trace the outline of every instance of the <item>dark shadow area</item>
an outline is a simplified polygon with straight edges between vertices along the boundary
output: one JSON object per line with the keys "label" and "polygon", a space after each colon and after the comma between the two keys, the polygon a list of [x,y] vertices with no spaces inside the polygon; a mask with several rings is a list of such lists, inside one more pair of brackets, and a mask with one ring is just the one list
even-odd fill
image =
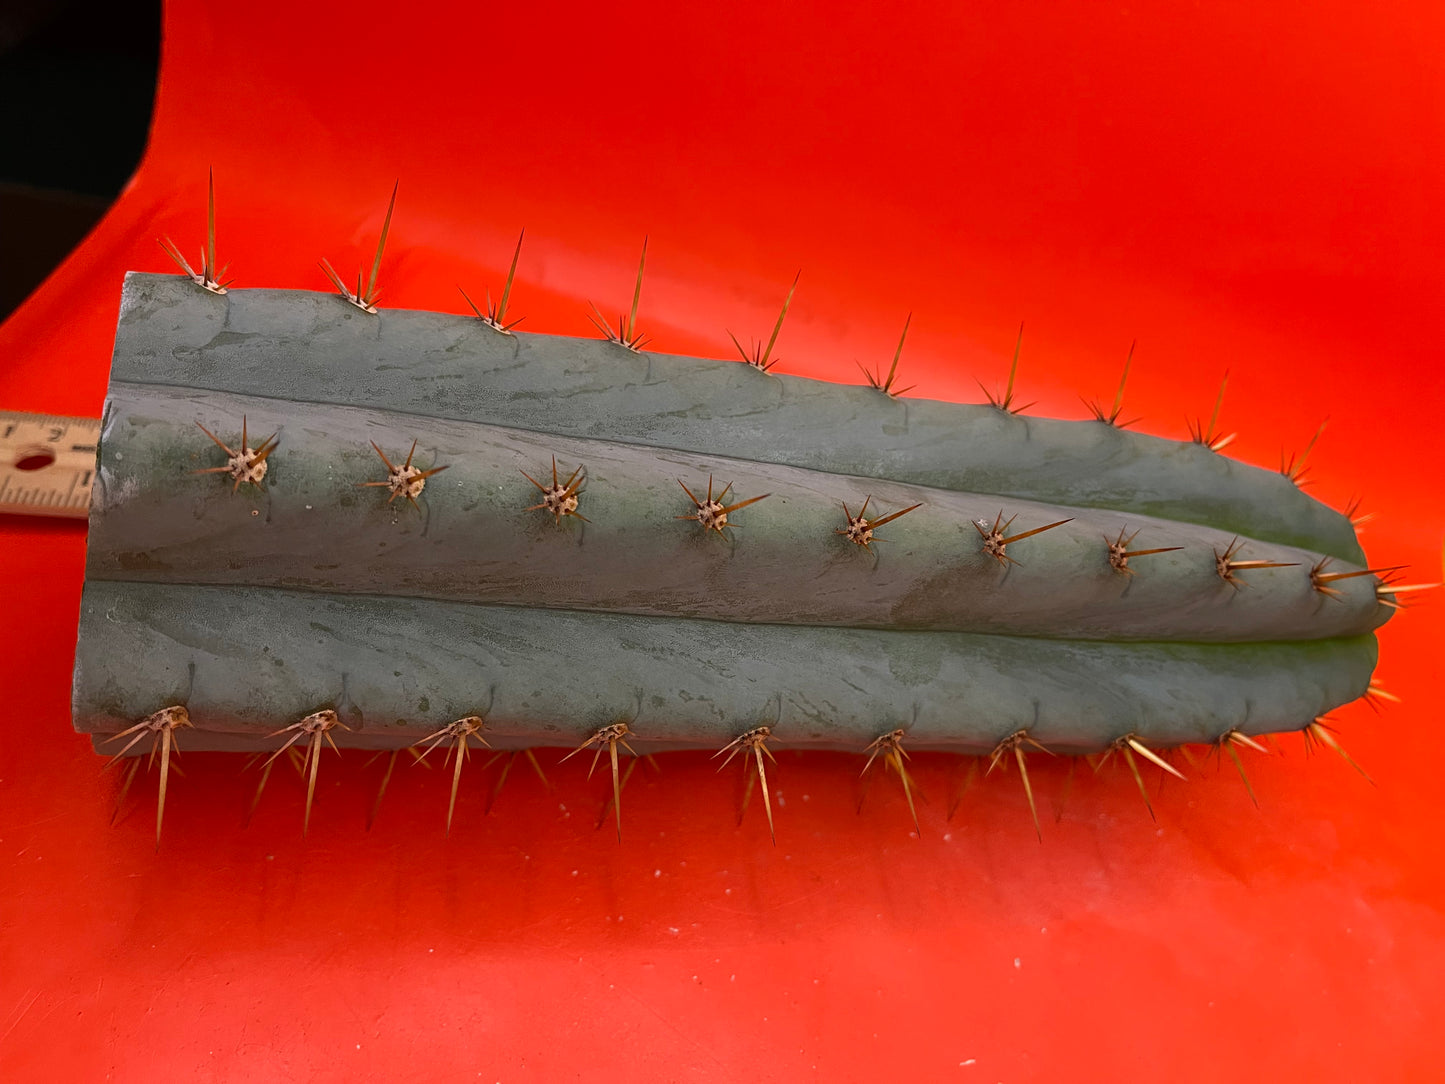
{"label": "dark shadow area", "polygon": [[0,262],[0,321],[10,314],[98,221],[135,171],[144,150],[152,113],[159,60],[161,0],[5,0],[0,3],[0,221],[3,225],[5,256]]}

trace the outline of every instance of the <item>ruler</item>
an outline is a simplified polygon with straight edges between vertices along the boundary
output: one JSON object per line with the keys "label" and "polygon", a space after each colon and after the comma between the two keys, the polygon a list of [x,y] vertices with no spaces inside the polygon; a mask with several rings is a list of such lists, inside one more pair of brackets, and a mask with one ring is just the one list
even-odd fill
{"label": "ruler", "polygon": [[94,419],[0,411],[0,513],[86,518],[88,514],[101,422]]}

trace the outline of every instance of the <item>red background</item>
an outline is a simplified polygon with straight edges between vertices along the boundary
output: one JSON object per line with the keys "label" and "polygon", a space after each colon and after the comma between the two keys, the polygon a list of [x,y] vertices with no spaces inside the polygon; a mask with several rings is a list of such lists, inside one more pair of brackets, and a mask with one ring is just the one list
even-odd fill
{"label": "red background", "polygon": [[[242,286],[327,287],[315,261],[367,265],[393,179],[401,191],[383,276],[385,305],[462,310],[457,288],[498,291],[518,228],[528,229],[513,305],[528,330],[589,335],[585,301],[625,306],[643,234],[652,238],[640,320],[659,350],[728,355],[725,330],[764,337],[794,271],[804,274],[778,349],[784,371],[846,381],[890,356],[906,312],[915,314],[903,368],[920,395],[971,400],[1003,379],[1019,320],[1026,322],[1020,393],[1043,412],[1082,417],[1078,396],[1109,398],[1132,340],[1139,340],[1128,403],[1147,431],[1185,437],[1185,415],[1207,414],[1226,368],[1231,453],[1273,468],[1330,416],[1310,473],[1315,494],[1338,507],[1363,494],[1371,559],[1439,578],[1445,148],[1445,18],[1436,4],[782,4],[535,7],[254,3],[170,3],[153,140],[138,177],[94,234],[0,331],[4,408],[98,414],[124,269],[168,270],[156,237],[201,245],[206,167],[216,168],[221,253]],[[485,816],[490,774],[469,766],[451,839],[443,837],[444,773],[399,768],[375,829],[363,827],[381,769],[356,755],[325,761],[309,841],[300,840],[301,786],[279,774],[244,831],[251,781],[234,758],[192,754],[172,788],[162,849],[152,853],[153,775],[119,827],[108,826],[118,781],[68,725],[68,687],[84,545],[80,524],[0,523],[7,645],[0,662],[0,1075],[8,1079],[800,1079],[1439,1079],[1443,916],[1436,752],[1441,606],[1428,598],[1383,629],[1380,679],[1406,703],[1339,712],[1342,740],[1379,785],[1286,737],[1277,756],[1248,755],[1258,811],[1227,764],[1161,787],[1152,823],[1126,775],[1081,773],[1065,799],[1065,765],[1033,758],[1045,835],[1038,844],[1014,773],[974,786],[947,820],[959,764],[921,755],[921,840],[893,779],[875,785],[857,816],[859,758],[780,752],[777,849],[756,807],[735,827],[741,778],[688,755],[636,775],[625,794],[626,840],[593,829],[606,785],[573,762],[551,771],[551,793],[520,769]]]}

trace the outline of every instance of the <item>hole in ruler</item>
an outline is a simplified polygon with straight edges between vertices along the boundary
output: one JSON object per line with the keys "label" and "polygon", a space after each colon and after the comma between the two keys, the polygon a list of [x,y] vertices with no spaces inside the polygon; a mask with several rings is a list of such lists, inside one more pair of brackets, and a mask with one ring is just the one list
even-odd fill
{"label": "hole in ruler", "polygon": [[24,471],[33,471],[42,469],[52,464],[56,457],[52,450],[42,447],[31,447],[20,450],[14,464],[16,469]]}

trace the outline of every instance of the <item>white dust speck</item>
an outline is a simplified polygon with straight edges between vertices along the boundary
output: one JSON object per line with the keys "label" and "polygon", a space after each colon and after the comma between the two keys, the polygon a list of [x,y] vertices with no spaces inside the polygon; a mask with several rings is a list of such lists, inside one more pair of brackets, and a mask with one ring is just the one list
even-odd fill
{"label": "white dust speck", "polygon": [[1016,969],[1021,969],[1021,958],[1015,957],[1013,963]]}
{"label": "white dust speck", "polygon": [[654,878],[660,878],[663,872],[659,869],[654,869]]}

